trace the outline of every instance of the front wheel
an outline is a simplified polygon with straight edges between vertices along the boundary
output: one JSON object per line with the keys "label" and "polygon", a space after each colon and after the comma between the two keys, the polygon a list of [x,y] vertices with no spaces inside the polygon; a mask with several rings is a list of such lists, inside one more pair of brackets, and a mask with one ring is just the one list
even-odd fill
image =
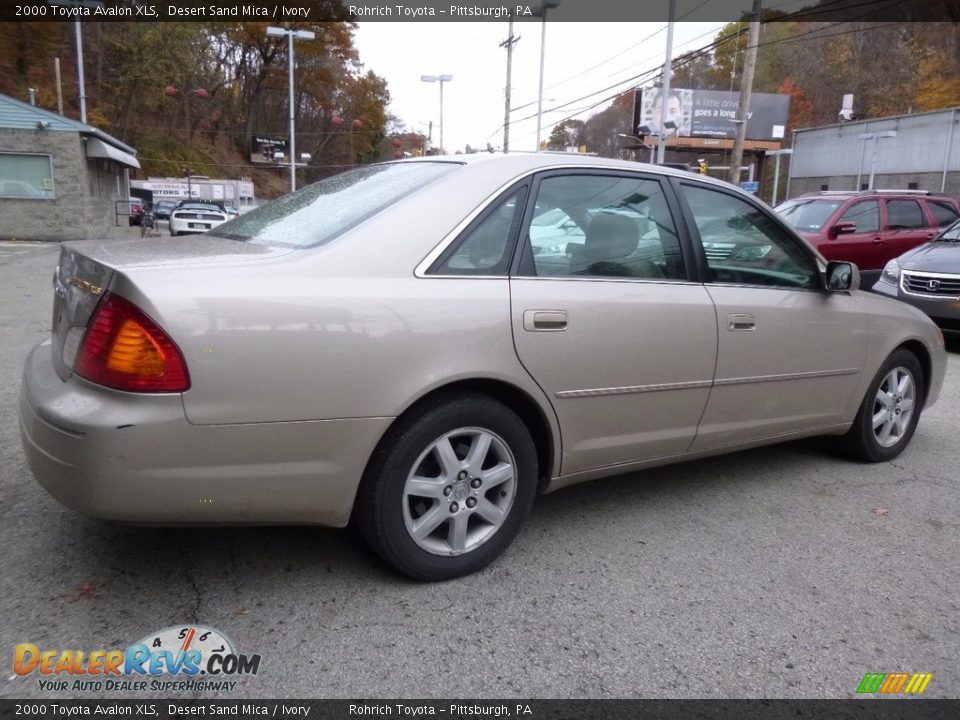
{"label": "front wheel", "polygon": [[391,429],[372,459],[359,490],[356,517],[358,527],[369,545],[390,565],[415,579],[442,580],[469,574],[486,566],[502,553],[518,533],[534,499],[537,483],[537,461],[533,442],[525,425],[511,410],[495,400],[478,394],[433,400]]}
{"label": "front wheel", "polygon": [[900,348],[890,355],[878,372],[868,390],[852,426],[843,439],[844,449],[855,458],[868,462],[881,462],[891,460],[899,455],[909,443],[917,426],[925,397],[924,377],[919,361],[913,353]]}

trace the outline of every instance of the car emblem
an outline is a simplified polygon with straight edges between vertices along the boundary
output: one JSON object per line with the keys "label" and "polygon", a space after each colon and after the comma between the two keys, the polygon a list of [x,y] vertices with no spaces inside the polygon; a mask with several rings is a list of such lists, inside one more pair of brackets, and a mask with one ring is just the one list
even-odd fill
{"label": "car emblem", "polygon": [[68,283],[95,296],[98,296],[102,294],[103,290],[102,288],[90,282],[76,277],[74,277],[69,279]]}
{"label": "car emblem", "polygon": [[927,284],[927,288],[932,291],[936,291],[940,285],[940,280],[934,279],[930,279]]}

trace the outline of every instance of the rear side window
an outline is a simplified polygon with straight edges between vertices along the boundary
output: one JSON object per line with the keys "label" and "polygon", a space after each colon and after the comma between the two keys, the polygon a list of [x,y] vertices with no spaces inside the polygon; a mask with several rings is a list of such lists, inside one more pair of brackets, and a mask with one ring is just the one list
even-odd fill
{"label": "rear side window", "polygon": [[655,280],[662,279],[685,279],[686,275],[677,232],[660,181],[654,178],[595,174],[557,175],[545,178],[540,184],[528,233],[534,274],[538,276],[611,277]]}
{"label": "rear side window", "polygon": [[483,218],[459,240],[455,246],[429,272],[433,274],[478,275],[506,275],[514,244],[513,239],[516,235],[521,217],[527,188],[520,188],[485,214]]}
{"label": "rear side window", "polygon": [[938,227],[943,228],[948,226],[957,220],[960,215],[952,205],[944,201],[929,200],[927,204],[935,218]]}
{"label": "rear side window", "polygon": [[922,211],[918,202],[913,200],[887,200],[888,226],[890,230],[921,228],[925,227]]}
{"label": "rear side window", "polygon": [[220,226],[209,234],[262,245],[305,248],[326,243],[398,200],[460,167],[460,163],[442,162],[417,162],[368,165],[320,181],[265,205]]}

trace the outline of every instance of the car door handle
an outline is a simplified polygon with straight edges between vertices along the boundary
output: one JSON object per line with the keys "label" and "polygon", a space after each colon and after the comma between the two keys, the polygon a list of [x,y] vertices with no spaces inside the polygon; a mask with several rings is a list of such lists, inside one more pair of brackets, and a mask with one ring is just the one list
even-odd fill
{"label": "car door handle", "polygon": [[524,330],[532,332],[549,332],[564,331],[567,327],[567,312],[562,310],[525,310],[523,316],[523,324]]}
{"label": "car door handle", "polygon": [[745,331],[747,332],[754,331],[756,327],[756,319],[754,315],[750,314],[730,314],[728,317],[728,330],[732,332]]}
{"label": "car door handle", "polygon": [[881,244],[884,242],[882,238],[878,237],[875,237],[872,242],[875,244]]}

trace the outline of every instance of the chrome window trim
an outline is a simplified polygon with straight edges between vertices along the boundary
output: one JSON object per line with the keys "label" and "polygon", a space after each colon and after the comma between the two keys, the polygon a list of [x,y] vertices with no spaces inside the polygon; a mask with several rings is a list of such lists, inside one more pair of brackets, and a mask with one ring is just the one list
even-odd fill
{"label": "chrome window trim", "polygon": [[602,282],[637,283],[697,286],[703,287],[703,283],[684,279],[660,278],[649,278],[622,276],[565,276],[561,275],[543,276],[514,275],[509,278],[515,280],[547,281]]}
{"label": "chrome window trim", "polygon": [[511,280],[554,281],[597,282],[647,283],[696,286],[702,287],[703,283],[694,281],[663,278],[645,278],[618,276],[555,276],[495,275],[445,274],[427,274],[426,278],[490,280],[488,279]]}
{"label": "chrome window trim", "polygon": [[774,290],[792,292],[806,292],[811,293],[822,294],[826,291],[820,288],[809,288],[789,286],[778,286],[739,283],[725,283],[710,281],[703,284],[709,289],[711,287],[726,287],[750,289]]}

